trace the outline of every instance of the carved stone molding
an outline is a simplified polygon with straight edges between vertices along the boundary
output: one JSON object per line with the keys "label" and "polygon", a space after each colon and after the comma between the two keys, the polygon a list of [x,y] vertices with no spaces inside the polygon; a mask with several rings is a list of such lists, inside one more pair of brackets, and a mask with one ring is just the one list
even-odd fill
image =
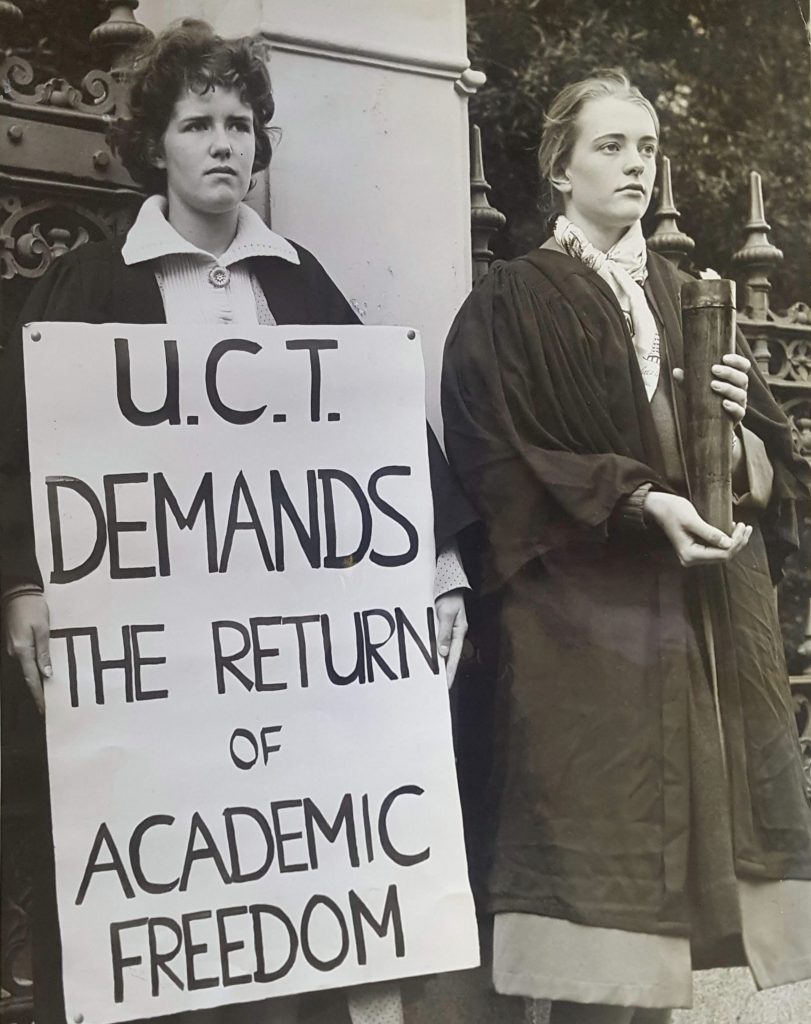
{"label": "carved stone molding", "polygon": [[337,40],[294,34],[266,29],[261,32],[273,51],[298,54],[345,63],[371,66],[393,71],[400,71],[423,76],[450,79],[455,83],[464,79],[464,89],[481,85],[485,79],[483,73],[469,69],[469,61],[450,55],[431,52],[412,52],[407,49],[352,46]]}
{"label": "carved stone molding", "polygon": [[462,73],[454,82],[454,87],[457,93],[462,96],[469,97],[475,95],[477,91],[486,84],[487,78],[485,73],[468,67]]}

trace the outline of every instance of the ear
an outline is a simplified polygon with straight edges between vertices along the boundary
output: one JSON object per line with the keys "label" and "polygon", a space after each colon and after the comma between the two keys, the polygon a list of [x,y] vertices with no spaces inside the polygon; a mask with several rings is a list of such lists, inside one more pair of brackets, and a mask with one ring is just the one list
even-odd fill
{"label": "ear", "polygon": [[559,173],[550,177],[550,182],[556,190],[563,194],[568,194],[572,188],[568,173],[565,169]]}
{"label": "ear", "polygon": [[150,164],[157,169],[166,169],[166,163],[161,144],[159,142],[155,143],[150,143],[147,151]]}

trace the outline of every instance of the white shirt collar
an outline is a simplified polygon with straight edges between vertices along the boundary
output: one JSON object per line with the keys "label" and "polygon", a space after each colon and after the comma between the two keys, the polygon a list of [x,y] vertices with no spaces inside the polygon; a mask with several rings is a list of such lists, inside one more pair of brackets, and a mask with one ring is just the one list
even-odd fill
{"label": "white shirt collar", "polygon": [[166,219],[167,199],[161,195],[152,195],[144,201],[132,226],[127,235],[122,251],[124,263],[129,265],[165,256],[182,253],[198,254],[225,267],[251,256],[275,256],[297,265],[301,263],[298,254],[290,242],[270,229],[256,212],[242,202],[239,207],[236,234],[229,247],[220,257],[216,257],[183,238]]}

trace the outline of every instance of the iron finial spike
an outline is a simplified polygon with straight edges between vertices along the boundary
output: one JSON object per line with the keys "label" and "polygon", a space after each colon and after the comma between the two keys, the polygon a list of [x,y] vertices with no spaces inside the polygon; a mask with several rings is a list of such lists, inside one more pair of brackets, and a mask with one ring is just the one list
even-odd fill
{"label": "iron finial spike", "polygon": [[471,235],[472,245],[473,276],[475,281],[485,275],[488,270],[494,254],[490,248],[490,240],[493,233],[505,225],[506,219],[502,213],[491,206],[488,197],[491,187],[487,181],[484,173],[481,133],[478,125],[472,125],[470,140]]}
{"label": "iron finial spike", "polygon": [[471,144],[471,183],[485,183],[484,172],[481,133],[479,126],[474,124],[471,129],[472,133]]}
{"label": "iron finial spike", "polygon": [[750,206],[749,221],[746,226],[748,230],[753,230],[757,229],[765,231],[770,230],[770,226],[765,219],[765,210],[763,197],[762,182],[761,174],[754,170],[750,172]]}
{"label": "iron finial spike", "polygon": [[657,212],[657,216],[666,216],[679,217],[680,213],[675,206],[672,186],[671,165],[670,159],[666,156],[662,156],[662,178],[660,202]]}
{"label": "iron finial spike", "polygon": [[23,12],[17,4],[0,0],[0,50],[4,49],[11,46],[13,34],[13,29],[23,23],[24,19]]}
{"label": "iron finial spike", "polygon": [[648,241],[649,247],[670,261],[675,267],[680,267],[688,258],[695,248],[695,241],[680,229],[678,222],[680,213],[675,204],[671,176],[671,163],[668,157],[663,155],[659,204],[655,213],[656,227]]}
{"label": "iron finial spike", "polygon": [[757,171],[751,171],[749,176],[750,192],[749,220],[745,227],[745,243],[732,257],[732,264],[742,272],[744,280],[744,314],[752,320],[765,321],[770,318],[769,297],[771,286],[768,273],[783,261],[783,252],[771,243],[766,233],[771,229],[766,219],[761,176]]}

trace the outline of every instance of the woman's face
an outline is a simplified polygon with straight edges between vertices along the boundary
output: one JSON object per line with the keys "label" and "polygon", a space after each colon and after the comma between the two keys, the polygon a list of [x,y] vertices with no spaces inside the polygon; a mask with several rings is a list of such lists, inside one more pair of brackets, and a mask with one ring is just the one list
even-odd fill
{"label": "woman's face", "polygon": [[642,217],[650,201],[656,172],[657,139],[655,126],[648,110],[641,104],[625,99],[607,96],[588,100],[578,113],[576,141],[562,177],[554,182],[563,195],[565,215],[582,229],[594,244],[609,247],[634,223]]}
{"label": "woman's face", "polygon": [[236,208],[248,192],[255,155],[255,141],[252,110],[234,89],[218,86],[202,93],[187,89],[176,102],[161,142],[161,153],[154,163],[167,173],[167,194],[170,210],[182,207],[192,214],[206,216],[223,214]]}

